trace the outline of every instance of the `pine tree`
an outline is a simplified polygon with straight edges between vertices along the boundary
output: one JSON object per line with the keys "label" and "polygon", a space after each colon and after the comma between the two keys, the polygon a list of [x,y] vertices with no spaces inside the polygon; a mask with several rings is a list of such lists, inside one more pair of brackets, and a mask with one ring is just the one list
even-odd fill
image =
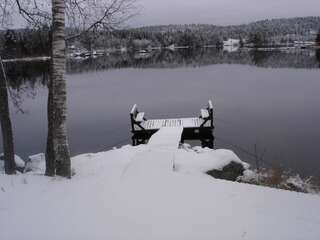
{"label": "pine tree", "polygon": [[12,58],[16,57],[17,38],[17,37],[14,31],[12,30],[7,30],[4,36],[4,51],[6,55],[3,57],[8,58]]}

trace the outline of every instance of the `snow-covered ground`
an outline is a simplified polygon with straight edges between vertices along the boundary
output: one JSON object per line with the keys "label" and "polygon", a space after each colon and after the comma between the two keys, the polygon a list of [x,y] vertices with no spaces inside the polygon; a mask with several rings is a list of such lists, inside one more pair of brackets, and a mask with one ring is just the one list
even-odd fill
{"label": "snow-covered ground", "polygon": [[45,56],[41,57],[29,57],[21,58],[7,59],[3,59],[4,64],[5,63],[20,62],[24,62],[39,61],[45,61],[50,60],[51,57]]}
{"label": "snow-covered ground", "polygon": [[[188,148],[177,150],[174,154],[174,171],[165,165],[157,164],[153,165],[153,161],[163,154],[163,149],[158,149],[155,154],[146,145],[136,147],[126,146],[120,149],[94,154],[87,154],[75,157],[71,160],[76,173],[72,180],[58,178],[48,178],[41,175],[44,167],[29,166],[37,171],[15,176],[0,175],[0,240],[48,240],[81,239],[140,240],[158,240],[217,239],[222,240],[247,239],[316,240],[320,239],[320,196],[310,195],[214,179],[203,173],[211,169],[219,169],[231,161],[236,161],[247,167],[234,153],[226,150],[212,150],[196,148],[195,151]],[[146,156],[151,161],[147,164]],[[34,159],[40,159],[41,155]]]}

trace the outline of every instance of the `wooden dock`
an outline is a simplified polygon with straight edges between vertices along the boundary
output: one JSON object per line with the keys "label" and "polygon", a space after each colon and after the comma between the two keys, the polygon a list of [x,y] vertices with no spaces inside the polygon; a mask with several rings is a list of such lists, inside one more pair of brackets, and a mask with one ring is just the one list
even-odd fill
{"label": "wooden dock", "polygon": [[214,140],[213,131],[214,127],[213,120],[213,105],[211,100],[209,100],[206,108],[201,109],[198,117],[179,118],[163,119],[147,119],[144,112],[139,112],[137,104],[134,105],[130,113],[131,126],[133,135],[132,138],[133,145],[137,145],[146,143],[154,133],[156,133],[159,129],[169,127],[179,127],[183,128],[181,139],[182,143],[187,140],[200,140],[203,147],[214,148]]}

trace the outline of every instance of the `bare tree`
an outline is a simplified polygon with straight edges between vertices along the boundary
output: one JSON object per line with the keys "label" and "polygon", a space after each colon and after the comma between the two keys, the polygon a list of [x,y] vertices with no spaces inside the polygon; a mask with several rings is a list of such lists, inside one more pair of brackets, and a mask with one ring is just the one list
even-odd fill
{"label": "bare tree", "polygon": [[9,109],[8,93],[6,73],[4,67],[2,60],[0,55],[0,120],[2,132],[3,140],[4,157],[5,167],[5,173],[8,174],[15,174],[16,168],[15,164],[14,147],[13,135]]}
{"label": "bare tree", "polygon": [[[52,38],[51,61],[51,78],[49,84],[48,107],[48,131],[46,157],[46,175],[51,176],[58,175],[66,177],[71,177],[71,167],[66,125],[67,115],[66,97],[65,62],[66,41],[78,37],[82,34],[88,32],[101,29],[112,29],[120,25],[136,13],[135,0],[36,0],[3,0],[4,2],[0,6],[3,13],[1,19],[6,19],[15,14],[6,14],[15,8],[23,18],[33,27],[38,27],[45,24],[51,26]],[[71,27],[75,30],[73,35],[69,36],[65,35],[66,26]]]}

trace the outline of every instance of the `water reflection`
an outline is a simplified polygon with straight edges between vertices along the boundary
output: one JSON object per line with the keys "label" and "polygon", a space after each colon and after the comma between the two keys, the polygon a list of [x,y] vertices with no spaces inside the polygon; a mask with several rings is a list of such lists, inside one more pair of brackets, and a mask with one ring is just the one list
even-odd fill
{"label": "water reflection", "polygon": [[316,58],[319,64],[319,69],[320,67],[320,50],[319,48],[316,52]]}
{"label": "water reflection", "polygon": [[28,86],[34,88],[40,85],[46,85],[48,81],[49,77],[49,68],[50,70],[49,62],[40,62],[36,61],[34,62],[17,62],[15,63],[11,62],[5,64],[6,71],[9,82],[10,87],[15,90],[20,91],[22,86]]}
{"label": "water reflection", "polygon": [[299,50],[264,51],[248,50],[242,50],[234,52],[220,51],[214,48],[208,48],[206,49],[189,49],[170,51],[154,51],[153,52],[141,54],[139,58],[139,53],[129,52],[125,53],[111,54],[108,56],[83,60],[69,60],[67,65],[68,73],[77,73],[85,71],[93,71],[117,68],[126,68],[130,67],[137,68],[174,68],[186,66],[187,67],[194,67],[218,64],[239,64],[254,65],[259,67],[272,68],[319,68],[319,53],[315,54],[314,50],[303,49]]}
{"label": "water reflection", "polygon": [[[280,51],[269,51],[241,50],[233,52],[221,51],[214,48],[192,50],[194,49],[189,49],[178,50],[172,51],[168,50],[164,51],[153,51],[143,54],[135,52],[115,53],[100,57],[84,59],[69,59],[67,62],[67,73],[70,74],[93,71],[100,71],[109,69],[130,68],[167,68],[190,67],[197,67],[218,64],[238,64],[253,65],[258,67],[271,68],[304,68],[309,69],[316,68],[320,68],[320,49],[316,51],[307,49]],[[49,75],[49,62],[36,62],[28,62],[6,63],[7,72],[11,87],[18,90],[20,86],[27,83],[32,87],[38,83],[44,85],[47,83]]]}

